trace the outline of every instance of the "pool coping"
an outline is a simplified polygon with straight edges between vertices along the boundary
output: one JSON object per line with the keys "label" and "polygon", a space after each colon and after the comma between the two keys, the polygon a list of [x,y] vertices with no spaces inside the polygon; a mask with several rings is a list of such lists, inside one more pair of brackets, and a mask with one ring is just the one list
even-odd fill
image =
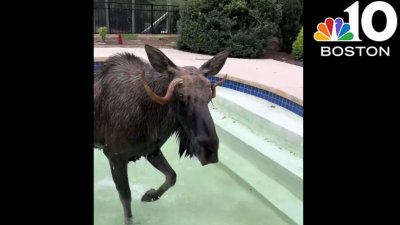
{"label": "pool coping", "polygon": [[[241,83],[257,88],[274,93],[275,94],[282,97],[294,102],[302,106],[303,106],[303,100],[300,99],[279,89],[273,88],[267,85],[251,81],[239,78],[236,76],[228,73],[227,80],[231,80],[236,82]],[[221,78],[225,76],[225,74],[218,74],[215,76]]]}
{"label": "pool coping", "polygon": [[[268,93],[269,92],[275,95],[287,100],[287,101],[280,99],[273,102],[274,97],[261,97],[264,99],[272,102],[284,107],[289,110],[292,111],[301,116],[303,116],[303,100],[296,97],[284,91],[268,86],[268,85],[240,78],[234,74],[229,73],[227,79],[227,80],[250,86],[251,87],[262,90]],[[104,57],[94,56],[94,63],[101,63],[107,60],[108,57]],[[261,98],[260,94],[253,91],[250,94],[250,90],[243,88],[237,91],[239,91],[256,96]],[[221,79],[226,74],[219,74],[215,75],[213,81]],[[291,109],[295,108],[298,110],[294,111]],[[291,104],[291,102],[295,104]],[[226,85],[221,85],[224,86]],[[238,89],[233,89],[236,90]]]}

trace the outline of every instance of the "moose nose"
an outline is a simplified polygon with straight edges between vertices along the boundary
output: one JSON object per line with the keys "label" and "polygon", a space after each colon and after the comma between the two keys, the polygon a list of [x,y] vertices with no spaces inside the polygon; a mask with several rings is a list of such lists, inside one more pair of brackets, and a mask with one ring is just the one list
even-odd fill
{"label": "moose nose", "polygon": [[208,163],[217,163],[219,161],[218,158],[218,154],[216,153],[212,153],[208,159]]}
{"label": "moose nose", "polygon": [[211,153],[208,157],[204,157],[204,155],[201,157],[199,157],[200,162],[202,166],[204,166],[210,164],[217,163],[219,161],[218,158],[218,154],[216,153]]}

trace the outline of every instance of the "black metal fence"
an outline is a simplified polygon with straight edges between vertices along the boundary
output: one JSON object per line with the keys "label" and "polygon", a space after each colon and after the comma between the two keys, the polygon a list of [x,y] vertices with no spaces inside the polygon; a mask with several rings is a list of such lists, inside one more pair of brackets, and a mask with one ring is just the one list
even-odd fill
{"label": "black metal fence", "polygon": [[177,21],[179,18],[179,7],[171,5],[136,4],[132,4],[109,2],[94,2],[94,33],[97,33],[97,29],[104,26],[108,28],[108,33],[112,34],[121,33],[153,34],[177,34]]}

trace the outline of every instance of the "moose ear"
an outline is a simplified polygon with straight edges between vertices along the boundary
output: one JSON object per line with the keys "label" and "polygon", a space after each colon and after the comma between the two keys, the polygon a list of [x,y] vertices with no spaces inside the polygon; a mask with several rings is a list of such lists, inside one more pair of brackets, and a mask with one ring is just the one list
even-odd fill
{"label": "moose ear", "polygon": [[221,70],[225,63],[228,56],[229,56],[230,52],[226,50],[221,52],[216,55],[211,59],[204,63],[200,68],[200,69],[204,74],[206,77],[212,75],[212,76],[215,75]]}
{"label": "moose ear", "polygon": [[173,73],[177,70],[177,66],[163,53],[158,49],[149,45],[145,44],[145,50],[147,54],[149,61],[152,66],[157,72],[165,74],[169,74]]}

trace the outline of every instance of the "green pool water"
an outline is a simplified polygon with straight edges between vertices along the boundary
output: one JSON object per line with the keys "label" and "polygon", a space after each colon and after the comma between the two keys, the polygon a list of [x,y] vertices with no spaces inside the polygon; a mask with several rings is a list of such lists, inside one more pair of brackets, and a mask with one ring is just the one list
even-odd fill
{"label": "green pool water", "polygon": [[[288,224],[251,189],[231,175],[219,163],[202,167],[196,158],[178,158],[178,146],[174,138],[170,138],[161,150],[177,174],[177,184],[166,192],[158,201],[149,203],[140,201],[141,196],[150,188],[158,188],[164,181],[164,176],[143,158],[134,163],[130,163],[128,169],[133,202],[133,213],[141,225],[277,225]],[[94,225],[123,225],[123,212],[111,174],[108,162],[102,151],[94,149]]]}

